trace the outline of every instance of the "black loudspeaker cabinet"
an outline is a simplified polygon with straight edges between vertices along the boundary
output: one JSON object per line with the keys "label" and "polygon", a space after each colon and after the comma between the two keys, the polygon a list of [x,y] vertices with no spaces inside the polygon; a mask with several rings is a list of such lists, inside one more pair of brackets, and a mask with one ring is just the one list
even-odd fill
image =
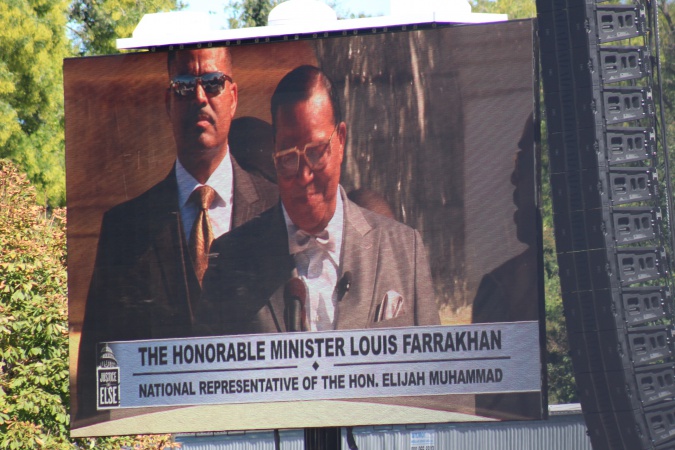
{"label": "black loudspeaker cabinet", "polygon": [[569,341],[580,401],[594,450],[675,449],[675,386],[669,257],[665,237],[657,163],[656,119],[653,86],[654,52],[649,47],[656,19],[648,4],[610,4],[588,0],[537,0],[542,75],[548,137],[551,187],[561,287]]}

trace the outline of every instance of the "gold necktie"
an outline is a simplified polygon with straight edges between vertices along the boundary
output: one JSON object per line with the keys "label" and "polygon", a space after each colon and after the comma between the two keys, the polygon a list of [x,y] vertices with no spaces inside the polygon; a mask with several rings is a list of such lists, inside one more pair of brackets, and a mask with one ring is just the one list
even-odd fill
{"label": "gold necktie", "polygon": [[194,202],[199,208],[199,210],[192,227],[189,243],[190,251],[194,263],[195,273],[201,286],[203,277],[208,265],[208,256],[210,247],[214,237],[209,218],[208,210],[215,196],[215,191],[210,186],[201,186],[193,191],[190,197],[190,201]]}

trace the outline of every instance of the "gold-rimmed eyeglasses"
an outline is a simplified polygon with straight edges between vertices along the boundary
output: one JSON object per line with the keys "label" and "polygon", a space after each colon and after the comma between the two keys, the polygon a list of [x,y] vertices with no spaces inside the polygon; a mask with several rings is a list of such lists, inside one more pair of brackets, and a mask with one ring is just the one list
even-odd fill
{"label": "gold-rimmed eyeglasses", "polygon": [[285,177],[292,177],[296,175],[299,168],[300,156],[303,155],[308,166],[312,171],[320,171],[326,167],[330,154],[330,144],[338,126],[336,126],[327,141],[310,142],[306,144],[301,151],[297,146],[276,152],[273,156],[278,175]]}

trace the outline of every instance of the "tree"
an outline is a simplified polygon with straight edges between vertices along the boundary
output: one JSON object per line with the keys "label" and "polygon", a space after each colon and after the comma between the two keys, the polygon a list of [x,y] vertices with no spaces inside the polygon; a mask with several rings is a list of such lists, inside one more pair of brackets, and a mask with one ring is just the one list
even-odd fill
{"label": "tree", "polygon": [[[673,10],[675,2],[662,0],[657,3],[658,7],[658,18],[660,45],[661,77],[662,85],[656,87],[654,94],[655,99],[663,98],[663,106],[666,120],[661,126],[666,127],[667,137],[667,142],[671,151],[675,148],[674,138],[675,134],[673,127],[667,127],[668,124],[672,124],[675,117],[675,11]],[[669,153],[670,161],[675,161],[675,156],[672,151]],[[664,143],[660,142],[659,148],[665,148]],[[664,164],[664,158],[660,157],[660,164]],[[663,180],[672,183],[674,180],[666,180],[664,176]],[[657,133],[661,133],[662,129],[657,129]]]}
{"label": "tree", "polygon": [[666,111],[672,118],[673,110],[675,106],[675,20],[672,1],[666,1],[660,0],[658,4],[661,52],[662,72],[664,86],[664,100]]}
{"label": "tree", "polygon": [[55,209],[50,212],[39,202],[36,190],[14,164],[6,160],[0,160],[0,449],[47,449],[54,450],[84,448],[101,450],[126,448],[143,449],[161,449],[173,447],[169,436],[155,436],[70,440],[69,435],[69,393],[67,291],[66,274],[65,209]]}
{"label": "tree", "polygon": [[65,32],[68,0],[11,0],[0,2],[0,101],[0,158],[9,158],[16,162],[35,184],[39,194],[40,202],[58,206],[65,203],[64,127],[63,112],[62,59],[72,54]]}
{"label": "tree", "polygon": [[[266,26],[268,22],[269,13],[273,8],[287,0],[241,0],[230,3],[224,10],[230,13],[229,24],[230,29],[249,27]],[[339,19],[351,18],[362,18],[367,16],[363,14],[355,14],[348,10],[342,10],[339,0],[329,0],[325,3],[335,10]]]}
{"label": "tree", "polygon": [[[549,176],[547,142],[542,142],[542,203],[541,208],[544,255],[544,277],[546,330],[547,369],[548,399],[550,404],[560,404],[578,402],[576,383],[570,353],[565,320],[553,226],[553,216]],[[545,133],[545,123],[542,123],[542,133]]]}
{"label": "tree", "polygon": [[144,15],[150,13],[165,12],[183,8],[184,4],[179,0],[74,0],[69,8],[70,32],[81,56],[92,55],[113,54],[118,52],[116,48],[116,39],[122,37],[128,37],[132,35],[134,29]]}
{"label": "tree", "polygon": [[271,10],[276,6],[282,2],[282,0],[242,0],[232,2],[225,10],[230,12],[229,25],[231,29],[236,28],[267,26],[268,17]]}
{"label": "tree", "polygon": [[80,54],[85,55],[116,53],[114,37],[129,36],[144,13],[176,9],[182,5],[175,0],[76,0],[72,3],[68,0],[11,0],[0,2],[0,73],[0,157],[8,158],[17,163],[36,186],[41,203],[62,207],[65,203],[65,158],[62,60],[76,53],[66,31],[67,26]]}
{"label": "tree", "polygon": [[67,408],[69,393],[68,372],[66,274],[65,267],[65,215],[63,210],[54,210],[52,217],[47,217],[45,208],[38,205],[36,191],[11,163],[5,160],[0,161],[0,448],[67,448],[69,418]]}
{"label": "tree", "polygon": [[534,0],[471,0],[472,8],[472,12],[507,14],[509,19],[509,20],[536,17],[536,5]]}

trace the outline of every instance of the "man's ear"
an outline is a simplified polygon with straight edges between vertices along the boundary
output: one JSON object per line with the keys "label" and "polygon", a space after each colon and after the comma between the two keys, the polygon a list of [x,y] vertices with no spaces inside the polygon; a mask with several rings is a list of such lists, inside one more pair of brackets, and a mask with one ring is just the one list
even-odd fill
{"label": "man's ear", "polygon": [[236,83],[232,81],[230,89],[232,101],[231,104],[231,117],[234,117],[235,114],[238,101],[238,87]]}
{"label": "man's ear", "polygon": [[344,150],[346,143],[346,135],[347,131],[345,122],[343,121],[338,125],[337,132],[337,136],[339,140],[340,146],[340,162],[341,162],[344,154]]}

